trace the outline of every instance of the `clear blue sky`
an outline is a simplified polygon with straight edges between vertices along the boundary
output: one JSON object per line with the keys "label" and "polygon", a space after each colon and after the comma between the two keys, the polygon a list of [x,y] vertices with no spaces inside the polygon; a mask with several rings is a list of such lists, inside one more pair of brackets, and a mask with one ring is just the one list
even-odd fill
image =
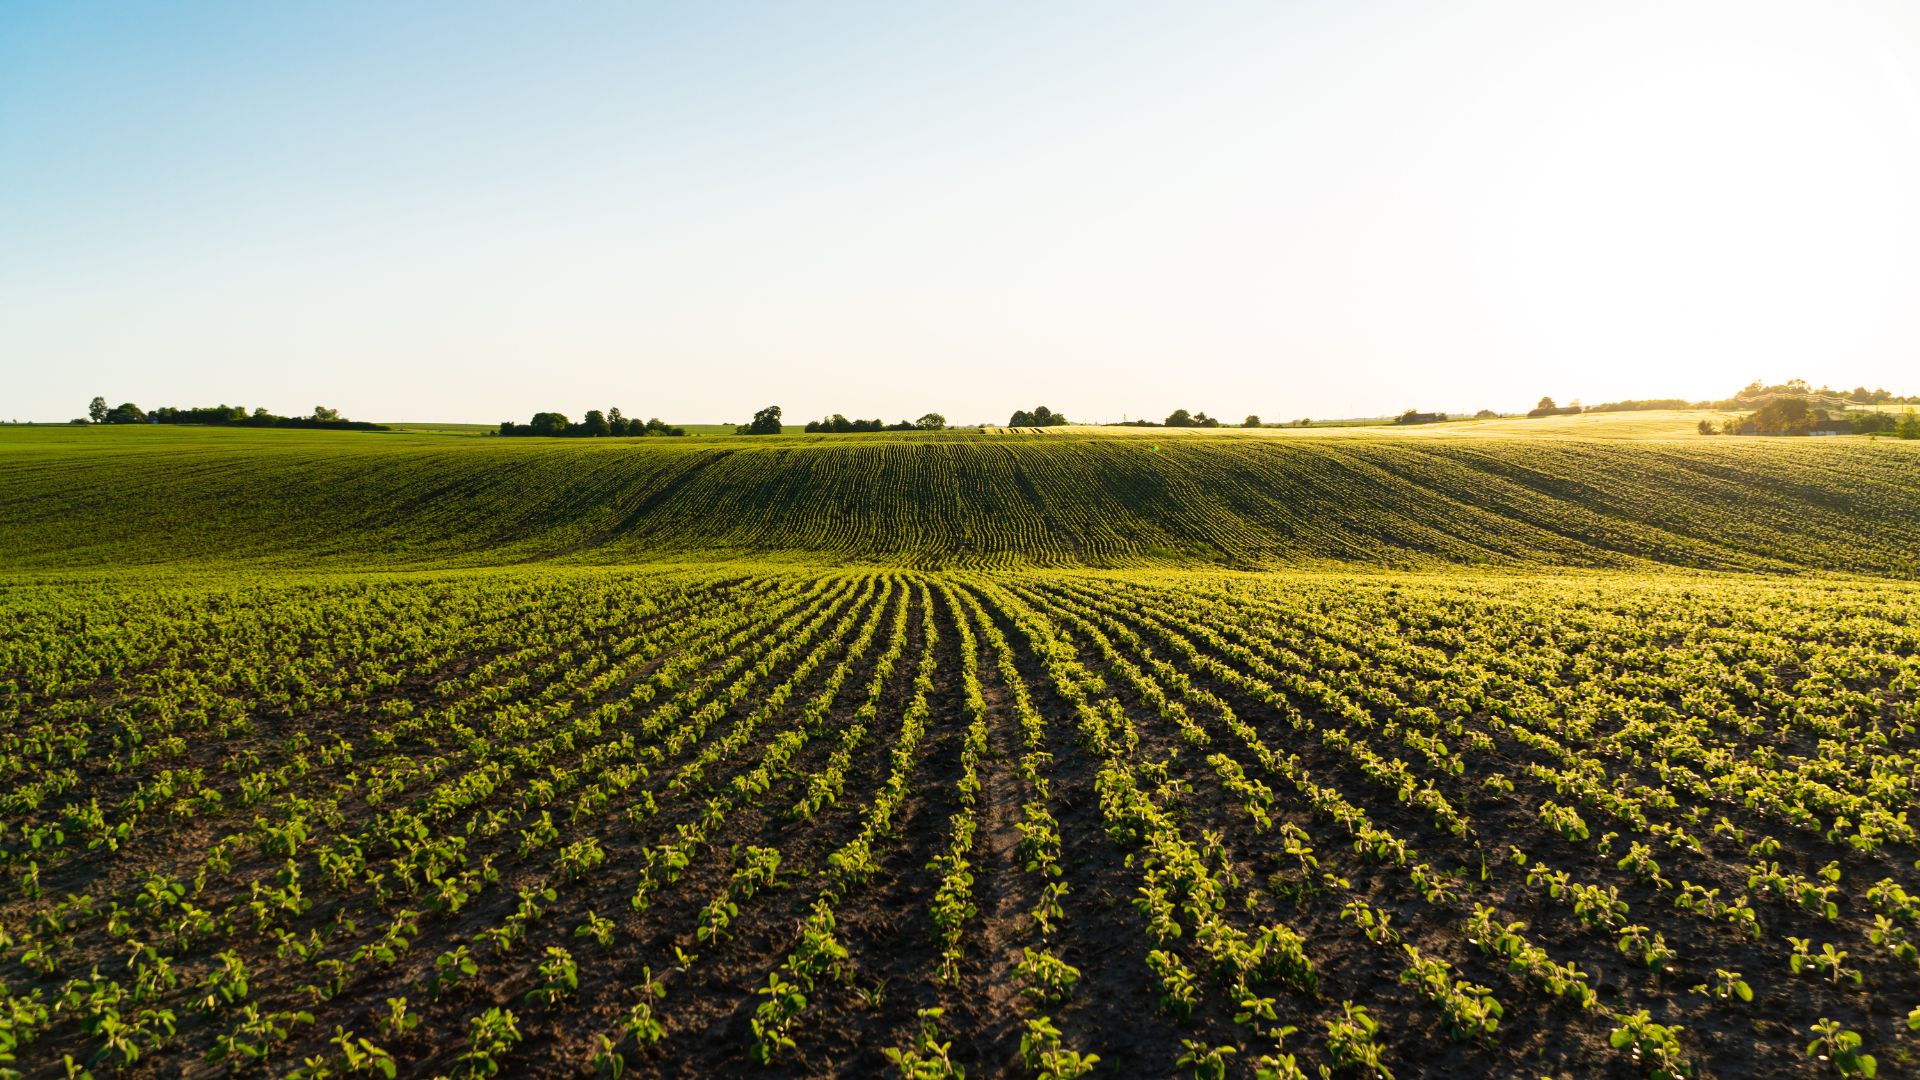
{"label": "clear blue sky", "polygon": [[1719,396],[1758,376],[1920,389],[1920,22],[1902,6],[1842,3],[1036,3],[0,3],[0,418],[65,420],[96,393],[145,405],[235,403],[301,413],[322,402],[358,418],[483,421],[612,405],[681,422],[736,420],[773,401],[798,420],[824,412],[979,421],[1042,402],[1079,419],[1160,416],[1175,407],[1278,418],[1531,405],[1536,397]]}

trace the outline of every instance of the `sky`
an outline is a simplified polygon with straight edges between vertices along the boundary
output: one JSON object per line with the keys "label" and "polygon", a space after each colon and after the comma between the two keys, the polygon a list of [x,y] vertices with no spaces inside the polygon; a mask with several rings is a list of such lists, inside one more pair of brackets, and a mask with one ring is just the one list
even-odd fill
{"label": "sky", "polygon": [[296,415],[323,403],[358,419],[483,422],[612,406],[678,423],[736,422],[775,402],[792,422],[826,414],[1003,422],[1010,410],[1045,404],[1079,421],[1163,416],[1174,408],[1281,419],[1531,407],[1537,399],[1722,398],[1755,378],[1920,391],[1920,16],[1894,3],[1649,2],[981,3],[215,3],[0,0],[0,419],[67,420],[97,394],[144,405],[244,404]]}

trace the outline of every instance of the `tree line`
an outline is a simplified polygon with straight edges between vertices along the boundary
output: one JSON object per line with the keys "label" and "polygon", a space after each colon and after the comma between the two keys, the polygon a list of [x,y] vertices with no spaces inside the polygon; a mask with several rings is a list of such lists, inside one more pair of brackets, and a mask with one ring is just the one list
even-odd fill
{"label": "tree line", "polygon": [[1042,405],[1031,411],[1025,410],[1015,410],[1012,414],[1007,427],[1042,427],[1068,425],[1070,422],[1064,414],[1054,412],[1046,406]]}
{"label": "tree line", "polygon": [[1775,398],[1805,399],[1813,405],[1839,409],[1863,405],[1920,405],[1920,396],[1899,396],[1883,388],[1869,389],[1863,385],[1850,390],[1837,390],[1825,385],[1815,388],[1803,379],[1792,379],[1772,386],[1756,379],[1729,398],[1698,401],[1677,398],[1655,399],[1631,399],[1594,405],[1582,405],[1577,399],[1562,407],[1550,396],[1543,396],[1535,408],[1525,414],[1530,418],[1600,412],[1709,409],[1726,411],[1759,408]]}
{"label": "tree line", "polygon": [[[902,420],[889,425],[879,419],[850,419],[843,414],[835,413],[821,419],[807,422],[803,429],[808,433],[841,433],[895,431],[938,431],[947,429],[947,418],[936,412],[928,412],[915,421]],[[783,412],[781,406],[773,405],[757,411],[750,422],[736,427],[736,435],[778,435],[784,431]]]}
{"label": "tree line", "polygon": [[183,408],[164,406],[148,412],[129,401],[109,408],[104,397],[96,395],[89,404],[87,417],[74,419],[74,424],[162,424],[271,427],[347,430],[389,430],[385,425],[345,419],[336,409],[318,405],[308,416],[279,416],[260,406],[250,411],[243,406],[221,405]]}
{"label": "tree line", "polygon": [[1774,395],[1746,416],[1726,419],[1718,424],[1706,418],[1699,422],[1698,431],[1703,435],[1801,436],[1839,434],[1887,434],[1903,439],[1920,439],[1920,414],[1910,407],[1900,418],[1884,411],[1830,415],[1828,409],[1811,398]]}
{"label": "tree line", "polygon": [[945,417],[938,413],[929,412],[915,421],[902,420],[892,424],[886,424],[878,418],[862,420],[856,419],[850,420],[842,414],[836,413],[820,420],[810,421],[806,424],[804,430],[809,433],[833,433],[924,430],[931,431],[943,430],[948,426]]}
{"label": "tree line", "polygon": [[626,418],[617,406],[605,412],[590,409],[581,422],[573,423],[563,414],[556,412],[535,412],[528,424],[517,424],[511,421],[502,421],[497,434],[508,437],[613,437],[684,436],[688,433],[681,427],[668,425],[656,417],[643,421],[637,417]]}

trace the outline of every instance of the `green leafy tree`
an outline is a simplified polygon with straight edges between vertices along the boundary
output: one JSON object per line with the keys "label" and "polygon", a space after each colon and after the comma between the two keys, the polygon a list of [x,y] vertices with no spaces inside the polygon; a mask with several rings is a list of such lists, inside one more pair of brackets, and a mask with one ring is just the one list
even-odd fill
{"label": "green leafy tree", "polygon": [[555,412],[540,412],[534,414],[529,425],[534,435],[551,437],[565,435],[571,423],[565,415]]}
{"label": "green leafy tree", "polygon": [[138,406],[130,402],[125,402],[114,408],[107,415],[106,422],[116,424],[136,424],[146,422],[147,416]]}
{"label": "green leafy tree", "polygon": [[612,429],[607,417],[598,409],[588,411],[583,420],[582,427],[582,434],[588,437],[604,437],[613,434]]}
{"label": "green leafy tree", "polygon": [[1904,415],[1898,426],[1897,433],[1899,438],[1908,440],[1920,439],[1920,414],[1910,408]]}
{"label": "green leafy tree", "polygon": [[1012,427],[1037,427],[1066,425],[1070,422],[1064,414],[1058,413],[1043,405],[1031,411],[1017,410],[1012,414],[1007,426]]}
{"label": "green leafy tree", "polygon": [[1758,433],[1764,435],[1786,435],[1805,434],[1814,423],[1825,419],[1825,414],[1804,397],[1773,397],[1755,410],[1750,419]]}
{"label": "green leafy tree", "polygon": [[1241,427],[1250,428],[1257,428],[1262,426],[1261,418],[1256,414],[1249,414],[1242,423]]}
{"label": "green leafy tree", "polygon": [[1189,410],[1183,408],[1174,410],[1164,421],[1166,427],[1190,427],[1197,426],[1197,422]]}
{"label": "green leafy tree", "polygon": [[103,396],[95,396],[90,403],[88,410],[88,416],[92,423],[104,423],[108,421],[109,408]]}
{"label": "green leafy tree", "polygon": [[775,405],[764,408],[755,413],[751,423],[737,427],[737,433],[748,435],[777,435],[782,432],[783,426],[781,421],[782,411],[780,406]]}
{"label": "green leafy tree", "polygon": [[936,412],[929,412],[914,422],[914,426],[922,430],[943,430],[947,425],[946,417]]}

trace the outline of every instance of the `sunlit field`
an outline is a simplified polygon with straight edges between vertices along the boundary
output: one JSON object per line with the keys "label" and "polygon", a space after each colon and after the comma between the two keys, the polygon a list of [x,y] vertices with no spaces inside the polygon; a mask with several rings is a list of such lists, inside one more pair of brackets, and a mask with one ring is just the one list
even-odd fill
{"label": "sunlit field", "polygon": [[1334,435],[1114,429],[558,440],[176,427],[0,429],[0,538],[16,571],[213,563],[282,569],[435,567],[556,561],[609,563],[734,559],[949,568],[1206,566],[1220,568],[1614,567],[1623,569],[1814,570],[1912,577],[1920,565],[1920,442],[1853,437],[1615,439],[1457,437],[1432,429],[1353,429]]}
{"label": "sunlit field", "polygon": [[273,1074],[1130,1075],[1819,1075],[1808,1026],[1898,1072],[1915,1049],[1905,1018],[1920,1002],[1920,841],[1910,823],[1920,762],[1920,469],[1910,442],[1685,438],[1680,415],[1313,432],[1053,431],[565,442],[404,433],[54,428],[1,431],[0,786],[5,1065],[26,1074],[197,1069]]}

